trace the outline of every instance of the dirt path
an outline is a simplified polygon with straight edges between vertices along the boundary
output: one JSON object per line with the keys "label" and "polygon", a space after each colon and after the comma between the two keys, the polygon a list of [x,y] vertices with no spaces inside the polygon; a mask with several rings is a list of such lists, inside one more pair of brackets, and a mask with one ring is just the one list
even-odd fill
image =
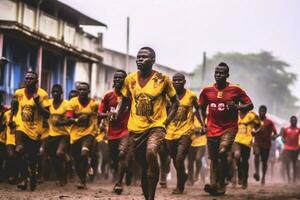
{"label": "dirt path", "polygon": [[[2,184],[0,186],[0,200],[9,199],[13,200],[34,199],[47,199],[52,200],[60,199],[64,200],[77,199],[88,200],[92,199],[103,200],[143,200],[140,187],[126,187],[122,195],[116,195],[111,193],[112,184],[105,183],[104,185],[100,180],[95,183],[90,183],[87,190],[77,190],[75,187],[76,183],[70,183],[64,187],[56,187],[53,181],[51,182],[40,184],[35,192],[23,191],[18,191],[15,186],[11,186]],[[270,183],[265,186],[261,186],[257,183],[250,183],[250,184],[247,190],[243,190],[237,187],[237,188],[228,187],[227,194],[221,197],[211,197],[204,192],[201,185],[197,184],[194,186],[188,186],[184,194],[182,195],[171,195],[172,185],[167,189],[157,188],[156,200],[197,200],[211,200],[215,199],[228,200],[236,199],[241,200],[255,199],[262,200],[268,199],[273,200],[277,200],[300,199],[300,184],[296,185],[289,185],[281,183]]]}

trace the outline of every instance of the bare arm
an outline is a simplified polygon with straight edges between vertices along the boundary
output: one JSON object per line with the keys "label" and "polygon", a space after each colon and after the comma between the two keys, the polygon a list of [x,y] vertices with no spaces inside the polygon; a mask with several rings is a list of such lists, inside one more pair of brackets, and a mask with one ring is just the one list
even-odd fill
{"label": "bare arm", "polygon": [[49,108],[50,107],[46,107],[44,108],[41,104],[41,103],[39,99],[40,99],[40,96],[38,94],[34,94],[33,97],[35,103],[38,109],[38,111],[44,118],[48,119],[50,115]]}
{"label": "bare arm", "polygon": [[168,126],[169,124],[175,116],[179,106],[179,103],[177,95],[174,96],[170,98],[171,104],[170,111],[167,118],[164,123],[165,126]]}

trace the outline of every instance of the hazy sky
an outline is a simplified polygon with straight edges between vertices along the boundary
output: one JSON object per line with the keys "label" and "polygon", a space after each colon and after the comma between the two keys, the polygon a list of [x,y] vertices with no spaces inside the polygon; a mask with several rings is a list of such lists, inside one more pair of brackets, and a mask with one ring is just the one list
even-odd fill
{"label": "hazy sky", "polygon": [[[187,0],[84,0],[60,0],[94,18],[108,25],[108,29],[100,28],[95,29],[104,33],[104,46],[122,52],[126,52],[126,17],[129,16],[131,21],[130,50],[130,54],[136,55],[139,48],[146,45],[155,48],[157,55],[157,62],[171,67],[187,71],[192,71],[198,64],[202,63],[202,52],[206,51],[208,56],[212,56],[217,52],[239,52],[243,53],[258,52],[261,50],[271,51],[277,57],[291,64],[290,70],[298,74],[300,79],[300,1],[296,0]],[[293,86],[294,93],[300,98],[300,80]]]}

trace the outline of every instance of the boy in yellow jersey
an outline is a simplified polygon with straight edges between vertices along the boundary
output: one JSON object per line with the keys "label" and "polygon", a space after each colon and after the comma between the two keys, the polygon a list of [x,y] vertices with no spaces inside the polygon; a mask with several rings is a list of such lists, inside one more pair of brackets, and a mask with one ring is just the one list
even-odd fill
{"label": "boy in yellow jersey", "polygon": [[11,113],[11,110],[7,110],[9,111],[6,111],[4,116],[6,127],[5,133],[6,135],[6,142],[7,160],[7,164],[8,182],[9,184],[13,184],[16,182],[17,178],[17,170],[16,166],[15,141],[15,129],[13,129],[11,130],[8,125]]}
{"label": "boy in yellow jersey", "polygon": [[[195,115],[194,117],[194,131],[191,137],[192,142],[189,150],[188,157],[188,172],[189,182],[192,186],[199,178],[199,176],[202,165],[202,159],[204,156],[206,148],[207,141],[206,136],[201,134],[201,125]],[[194,162],[196,166],[196,171],[194,174]],[[203,184],[205,181],[205,177],[202,177]]]}
{"label": "boy in yellow jersey", "polygon": [[30,71],[25,73],[25,88],[19,89],[16,91],[13,97],[12,107],[12,111],[9,124],[11,128],[15,127],[15,123],[12,116],[16,115],[16,120],[17,124],[15,138],[16,136],[16,151],[19,171],[21,176],[21,181],[17,188],[23,190],[27,190],[27,177],[30,176],[30,189],[33,191],[36,187],[36,170],[37,156],[39,149],[39,143],[38,138],[40,133],[39,133],[42,128],[43,120],[44,119],[49,117],[49,106],[50,106],[47,92],[42,89],[37,87],[38,79],[38,75],[34,72]]}
{"label": "boy in yellow jersey", "polygon": [[238,182],[242,184],[242,188],[245,189],[247,188],[248,178],[248,173],[249,165],[248,160],[250,156],[250,154],[252,143],[252,134],[253,134],[257,133],[260,129],[261,125],[261,122],[257,114],[253,111],[246,112],[242,111],[239,112],[238,125],[238,131],[235,138],[232,149],[238,170],[238,177],[239,181]]}
{"label": "boy in yellow jersey", "polygon": [[[178,107],[178,101],[175,90],[169,77],[158,72],[152,69],[155,59],[155,53],[153,49],[149,47],[143,47],[138,52],[136,61],[139,71],[129,74],[126,78],[123,86],[121,90],[123,97],[116,111],[116,119],[119,115],[126,107],[126,105],[132,98],[130,115],[128,123],[129,136],[131,144],[137,160],[141,166],[142,172],[142,188],[145,199],[152,200],[155,198],[155,192],[159,177],[159,168],[157,156],[158,150],[164,140],[165,128],[168,125],[175,115]],[[166,97],[168,96],[172,104],[170,113],[167,116],[166,105]]]}
{"label": "boy in yellow jersey", "polygon": [[88,83],[81,82],[78,86],[78,96],[71,99],[68,104],[67,113],[68,121],[72,124],[70,132],[71,149],[72,155],[74,159],[75,169],[78,176],[80,180],[77,186],[78,189],[86,189],[86,177],[89,166],[88,163],[88,159],[91,154],[94,141],[94,134],[95,130],[94,121],[97,120],[97,113],[98,103],[93,99],[89,97],[90,88]]}
{"label": "boy in yellow jersey", "polygon": [[184,190],[185,183],[188,177],[185,172],[185,168],[184,161],[188,153],[191,142],[190,138],[193,131],[193,107],[196,111],[196,115],[199,114],[199,107],[197,101],[197,97],[195,93],[185,88],[184,86],[186,82],[185,77],[183,74],[178,73],[173,76],[173,85],[176,91],[177,95],[179,99],[179,107],[177,111],[175,116],[167,128],[167,133],[165,137],[167,144],[168,151],[173,161],[177,174],[177,187],[173,190],[172,194],[182,194]]}
{"label": "boy in yellow jersey", "polygon": [[48,121],[49,127],[49,135],[46,142],[45,150],[47,155],[51,158],[54,170],[56,174],[57,185],[62,186],[66,184],[66,155],[69,148],[69,144],[70,140],[69,135],[67,128],[68,122],[66,118],[67,107],[68,105],[68,101],[62,98],[63,90],[61,85],[55,84],[52,88],[51,92],[53,99],[50,99],[50,117]]}
{"label": "boy in yellow jersey", "polygon": [[5,145],[6,141],[6,132],[5,134],[6,127],[5,114],[8,109],[3,105],[1,104],[3,103],[4,91],[0,91],[0,181],[2,181],[6,178],[5,175],[4,164],[6,160],[6,147]]}

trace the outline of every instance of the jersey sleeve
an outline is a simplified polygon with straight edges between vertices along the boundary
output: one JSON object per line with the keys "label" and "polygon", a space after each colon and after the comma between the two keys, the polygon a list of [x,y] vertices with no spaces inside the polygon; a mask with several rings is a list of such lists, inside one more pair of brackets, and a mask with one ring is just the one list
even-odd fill
{"label": "jersey sleeve", "polygon": [[46,94],[43,94],[40,98],[41,105],[45,108],[50,106],[50,103],[47,92]]}
{"label": "jersey sleeve", "polygon": [[171,98],[175,96],[176,95],[176,91],[172,84],[172,83],[169,77],[167,75],[165,80],[166,82],[165,90],[166,88],[166,94],[169,95],[167,96]]}
{"label": "jersey sleeve", "polygon": [[124,81],[124,83],[121,89],[121,92],[124,97],[130,97],[130,93],[129,86],[131,81],[129,80],[131,80],[130,76],[127,76]]}
{"label": "jersey sleeve", "polygon": [[247,104],[252,102],[252,100],[250,98],[243,89],[239,88],[238,93],[239,91],[239,99],[242,103]]}
{"label": "jersey sleeve", "polygon": [[200,94],[199,96],[198,103],[200,106],[206,106],[207,104],[206,91],[207,90],[203,89]]}

